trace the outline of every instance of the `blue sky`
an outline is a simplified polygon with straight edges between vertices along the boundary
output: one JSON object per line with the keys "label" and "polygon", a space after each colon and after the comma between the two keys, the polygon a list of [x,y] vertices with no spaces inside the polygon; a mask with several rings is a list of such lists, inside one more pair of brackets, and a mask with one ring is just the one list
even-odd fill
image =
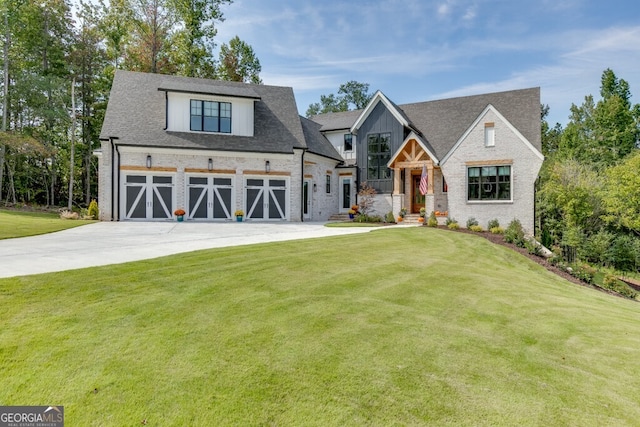
{"label": "blue sky", "polygon": [[571,103],[580,105],[588,93],[599,99],[601,73],[608,67],[630,84],[633,103],[640,103],[640,2],[624,0],[535,0],[531,1],[503,0],[315,0],[237,0],[223,7],[225,21],[218,25],[217,43],[226,42],[236,35],[252,46],[262,65],[261,76],[265,84],[293,86],[300,113],[304,114],[310,103],[319,101],[321,94],[337,93],[339,85],[352,79],[370,84],[370,93],[378,89],[398,104],[530,87],[541,86],[542,103],[550,105],[549,123],[567,123]]}

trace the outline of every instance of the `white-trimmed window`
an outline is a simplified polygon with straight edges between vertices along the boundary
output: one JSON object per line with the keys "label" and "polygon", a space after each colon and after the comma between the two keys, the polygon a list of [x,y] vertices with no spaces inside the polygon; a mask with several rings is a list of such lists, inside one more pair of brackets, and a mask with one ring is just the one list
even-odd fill
{"label": "white-trimmed window", "polygon": [[353,135],[351,134],[344,134],[344,151],[352,151],[353,149]]}
{"label": "white-trimmed window", "polygon": [[511,165],[493,165],[489,166],[467,167],[468,201],[510,200],[512,199],[511,190]]}
{"label": "white-trimmed window", "polygon": [[495,145],[495,130],[494,123],[485,123],[484,133],[485,147],[494,147]]}
{"label": "white-trimmed window", "polygon": [[207,101],[190,99],[190,130],[195,131],[231,133],[231,103],[225,102]]}

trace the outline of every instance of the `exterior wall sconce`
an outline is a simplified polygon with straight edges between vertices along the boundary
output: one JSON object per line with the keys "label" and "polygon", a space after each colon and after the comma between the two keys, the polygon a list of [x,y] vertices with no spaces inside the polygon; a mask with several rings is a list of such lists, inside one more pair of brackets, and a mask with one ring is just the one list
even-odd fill
{"label": "exterior wall sconce", "polygon": [[271,161],[267,160],[265,162],[265,172],[268,173],[270,172],[270,162]]}
{"label": "exterior wall sconce", "polygon": [[317,185],[315,182],[313,185],[313,191],[316,192],[317,192]]}
{"label": "exterior wall sconce", "polygon": [[146,160],[146,166],[147,168],[151,168],[152,164],[152,159],[151,155],[147,155]]}
{"label": "exterior wall sconce", "polygon": [[213,162],[212,158],[209,158],[208,161],[208,169],[210,172],[213,168]]}

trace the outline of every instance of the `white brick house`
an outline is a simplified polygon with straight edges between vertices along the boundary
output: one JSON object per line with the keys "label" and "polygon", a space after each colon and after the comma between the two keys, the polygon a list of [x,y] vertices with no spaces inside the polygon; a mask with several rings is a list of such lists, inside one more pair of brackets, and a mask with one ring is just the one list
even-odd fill
{"label": "white brick house", "polygon": [[[232,221],[236,210],[244,210],[246,220],[279,221],[322,221],[337,213],[346,213],[357,200],[357,189],[365,182],[378,190],[373,212],[382,216],[405,208],[416,214],[424,206],[428,212],[438,211],[463,223],[472,216],[484,225],[495,217],[505,226],[516,217],[529,232],[534,230],[534,184],[543,160],[540,150],[540,88],[510,91],[397,106],[379,91],[364,110],[319,115],[308,119],[299,116],[292,88],[130,72],[117,70],[101,134],[99,197],[102,220],[173,220],[175,208],[185,209],[187,221]],[[419,184],[423,168],[428,176],[427,194],[420,194]]]}
{"label": "white brick house", "polygon": [[234,211],[243,210],[245,220],[282,221],[325,220],[338,209],[335,195],[339,193],[337,167],[343,160],[325,137],[317,131],[318,125],[299,116],[291,88],[121,71],[117,71],[101,133],[99,196],[102,220],[172,220],[176,209],[185,209],[187,221],[216,221],[235,220]]}

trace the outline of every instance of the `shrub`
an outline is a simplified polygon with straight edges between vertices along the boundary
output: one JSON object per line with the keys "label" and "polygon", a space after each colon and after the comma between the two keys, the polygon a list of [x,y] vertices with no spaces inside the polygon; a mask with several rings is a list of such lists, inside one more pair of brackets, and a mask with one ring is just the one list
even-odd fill
{"label": "shrub", "polygon": [[602,287],[613,291],[628,298],[635,299],[638,293],[632,289],[624,283],[619,280],[612,274],[607,274],[604,278]]}
{"label": "shrub", "polygon": [[395,223],[395,216],[394,216],[392,211],[391,211],[387,213],[385,217],[385,222],[388,223]]}
{"label": "shrub", "polygon": [[472,225],[469,227],[468,227],[471,231],[478,232],[482,232],[484,231],[482,227],[482,226],[475,224],[477,225]]}
{"label": "shrub", "polygon": [[99,209],[97,201],[94,198],[90,203],[88,207],[88,216],[92,218],[93,219],[98,219],[99,215]]}
{"label": "shrub", "polygon": [[448,226],[453,223],[459,223],[453,218],[447,217],[445,223],[446,226]]}
{"label": "shrub", "polygon": [[470,229],[472,226],[477,225],[479,224],[477,220],[473,217],[471,217],[467,220],[466,224],[466,228]]}
{"label": "shrub", "polygon": [[498,228],[500,225],[498,219],[493,219],[488,222],[488,227],[486,227],[490,230],[494,228]]}
{"label": "shrub", "polygon": [[383,220],[381,216],[377,215],[373,215],[359,214],[361,215],[357,215],[354,219],[354,222],[361,223],[376,223],[383,222]]}
{"label": "shrub", "polygon": [[455,221],[449,223],[447,226],[450,230],[458,230],[460,227],[457,221],[453,220]]}
{"label": "shrub", "polygon": [[540,241],[542,245],[548,248],[552,246],[554,242],[553,238],[551,234],[547,228],[544,228],[541,234]]}
{"label": "shrub", "polygon": [[489,229],[489,231],[493,234],[504,234],[504,230],[503,228],[499,226],[496,226]]}
{"label": "shrub", "polygon": [[504,232],[504,238],[505,242],[514,244],[519,247],[524,247],[526,241],[523,228],[519,220],[515,219],[510,222],[507,228]]}
{"label": "shrub", "polygon": [[595,275],[597,271],[596,269],[592,267],[587,264],[581,264],[573,267],[571,274],[575,277],[589,284],[593,284]]}
{"label": "shrub", "polygon": [[438,226],[438,222],[436,217],[435,212],[432,211],[427,221],[427,226],[432,227],[436,227]]}
{"label": "shrub", "polygon": [[372,208],[374,204],[377,191],[371,186],[367,182],[361,183],[361,187],[358,193],[359,207],[358,211],[363,215],[367,215]]}

